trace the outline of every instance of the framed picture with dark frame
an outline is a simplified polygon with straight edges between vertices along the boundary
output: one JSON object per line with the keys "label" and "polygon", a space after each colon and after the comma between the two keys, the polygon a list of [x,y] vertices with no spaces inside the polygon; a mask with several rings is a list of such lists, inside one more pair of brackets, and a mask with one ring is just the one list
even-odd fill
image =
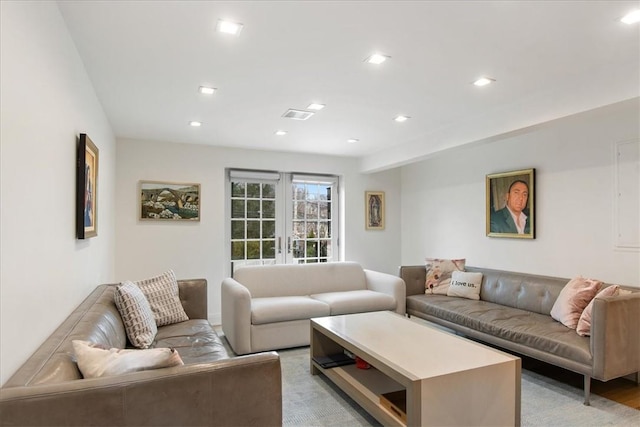
{"label": "framed picture with dark frame", "polygon": [[365,191],[365,225],[367,230],[384,230],[385,226],[385,193],[380,191]]}
{"label": "framed picture with dark frame", "polygon": [[492,237],[535,239],[535,169],[530,169],[491,174],[486,176],[486,235]]}
{"label": "framed picture with dark frame", "polygon": [[77,157],[76,208],[77,239],[84,239],[97,236],[97,228],[98,214],[97,210],[98,190],[98,182],[99,150],[87,135],[83,133],[79,137]]}
{"label": "framed picture with dark frame", "polygon": [[139,192],[139,220],[190,221],[200,221],[200,184],[157,181],[140,181]]}

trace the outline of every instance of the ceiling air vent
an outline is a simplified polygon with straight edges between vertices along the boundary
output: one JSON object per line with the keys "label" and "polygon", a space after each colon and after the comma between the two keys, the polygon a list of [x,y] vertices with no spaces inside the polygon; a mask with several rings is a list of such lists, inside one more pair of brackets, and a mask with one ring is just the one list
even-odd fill
{"label": "ceiling air vent", "polygon": [[306,120],[311,117],[314,113],[315,112],[301,110],[289,109],[284,113],[282,117],[297,120]]}

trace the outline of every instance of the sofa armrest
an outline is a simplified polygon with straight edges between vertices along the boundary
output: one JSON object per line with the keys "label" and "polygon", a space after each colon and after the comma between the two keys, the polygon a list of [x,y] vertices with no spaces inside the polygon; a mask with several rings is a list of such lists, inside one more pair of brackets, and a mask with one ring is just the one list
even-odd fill
{"label": "sofa armrest", "polygon": [[35,426],[54,425],[166,426],[188,425],[263,426],[282,425],[282,388],[280,359],[277,353],[270,352],[221,360],[213,363],[182,366],[102,378],[77,380],[60,383],[34,386],[12,387],[0,389],[0,425],[31,425]]}
{"label": "sofa armrest", "polygon": [[594,298],[593,304],[590,347],[593,358],[593,378],[604,381],[640,371],[640,326],[640,292],[634,292],[630,294],[611,297]]}
{"label": "sofa armrest", "polygon": [[179,294],[180,299],[187,316],[191,319],[208,319],[208,308],[207,283],[206,279],[191,279],[187,280],[178,280]]}
{"label": "sofa armrest", "polygon": [[222,329],[227,340],[236,354],[246,354],[251,352],[251,295],[248,289],[233,278],[227,278],[223,280],[221,287],[221,311]]}
{"label": "sofa armrest", "polygon": [[369,290],[375,291],[387,294],[395,298],[396,302],[396,312],[403,315],[406,313],[406,289],[404,280],[396,276],[390,274],[364,269],[367,286]]}

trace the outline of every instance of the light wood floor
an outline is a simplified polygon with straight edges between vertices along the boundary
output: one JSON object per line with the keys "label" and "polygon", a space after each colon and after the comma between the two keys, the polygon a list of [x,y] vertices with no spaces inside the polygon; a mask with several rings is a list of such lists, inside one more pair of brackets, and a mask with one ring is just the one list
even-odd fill
{"label": "light wood floor", "polygon": [[[591,383],[591,393],[597,395],[604,397],[635,409],[640,410],[640,386],[633,381],[625,378],[620,378],[604,382],[593,380]],[[523,356],[522,357],[522,368],[533,371],[578,388],[583,388],[583,376],[579,374]]]}

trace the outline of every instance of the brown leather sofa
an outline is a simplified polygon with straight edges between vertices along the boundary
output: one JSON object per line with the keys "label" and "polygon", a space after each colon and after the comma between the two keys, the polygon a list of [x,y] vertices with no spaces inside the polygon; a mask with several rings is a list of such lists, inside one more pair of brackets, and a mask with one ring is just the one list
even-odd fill
{"label": "brown leather sofa", "polygon": [[28,425],[33,426],[75,425],[132,426],[282,426],[282,387],[280,359],[276,352],[268,352],[230,358],[220,339],[207,321],[207,283],[205,279],[179,280],[180,298],[190,321],[159,327],[153,347],[172,347],[177,349],[185,365],[180,366],[84,380],[74,360],[71,340],[86,340],[108,347],[125,348],[128,344],[123,323],[114,302],[114,285],[99,285],[6,383],[0,390],[0,426]]}
{"label": "brown leather sofa", "polygon": [[400,266],[400,277],[405,281],[407,298],[406,311],[409,316],[415,316],[446,327],[466,336],[582,374],[584,378],[585,405],[589,404],[590,378],[605,381],[632,374],[637,374],[640,369],[640,290],[632,288],[625,288],[634,291],[626,295],[595,298],[592,312],[591,336],[584,337],[553,319],[550,312],[560,292],[570,279],[551,277],[473,267],[467,267],[466,271],[483,273],[480,296],[480,301],[439,295],[425,295],[426,268],[422,266]]}

